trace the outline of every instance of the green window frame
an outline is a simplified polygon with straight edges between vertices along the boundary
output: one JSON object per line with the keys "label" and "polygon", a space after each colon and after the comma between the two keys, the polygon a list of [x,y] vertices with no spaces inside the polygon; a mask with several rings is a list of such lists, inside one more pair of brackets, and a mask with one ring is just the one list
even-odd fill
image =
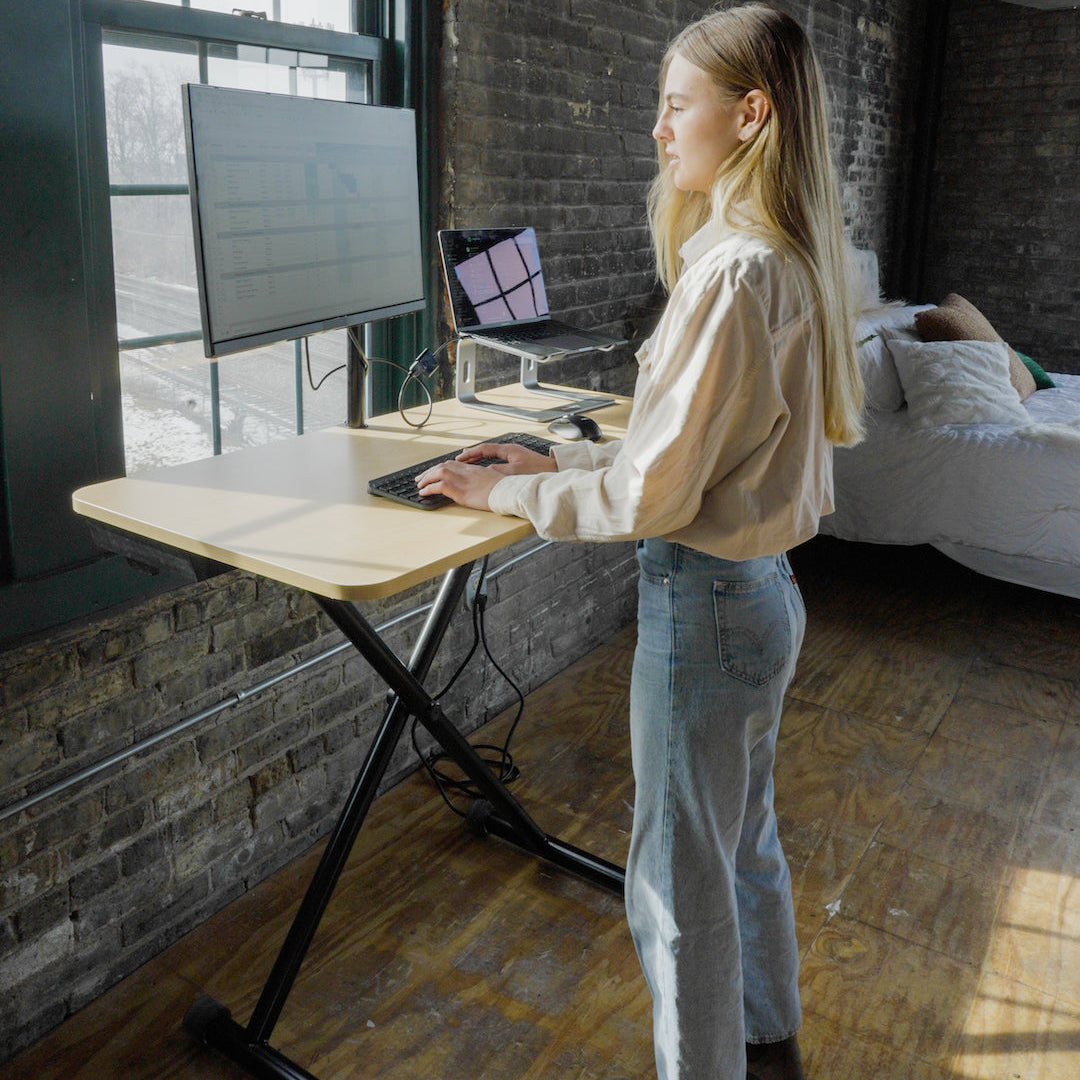
{"label": "green window frame", "polygon": [[[8,66],[9,80],[0,90],[0,118],[13,138],[12,197],[3,208],[4,234],[26,241],[12,247],[1,304],[6,350],[0,358],[0,646],[134,597],[176,586],[186,577],[103,551],[87,524],[70,510],[74,488],[125,472],[110,201],[117,196],[141,198],[139,189],[109,190],[102,43],[125,33],[219,50],[234,47],[297,50],[368,67],[371,101],[415,108],[419,118],[423,235],[430,246],[436,190],[426,132],[430,130],[435,96],[429,53],[437,10],[431,0],[356,0],[356,34],[261,19],[140,0],[15,0],[0,16],[4,39],[27,42]],[[369,351],[408,363],[433,338],[433,303],[425,312],[369,327]],[[373,414],[395,409],[401,376],[394,368],[375,364],[372,374]],[[436,296],[437,281],[428,250],[428,297]],[[345,381],[331,391],[341,399],[344,419]]]}

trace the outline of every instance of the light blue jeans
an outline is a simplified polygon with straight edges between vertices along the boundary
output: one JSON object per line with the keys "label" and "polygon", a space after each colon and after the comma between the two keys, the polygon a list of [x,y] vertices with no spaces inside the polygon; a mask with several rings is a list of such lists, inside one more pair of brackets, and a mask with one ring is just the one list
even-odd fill
{"label": "light blue jeans", "polygon": [[660,539],[639,543],[639,624],[631,687],[631,743],[636,792],[626,883],[626,908],[632,936],[653,998],[654,1046],[659,1080],[745,1080],[745,1042],[774,1042],[794,1034],[802,1023],[790,874],[779,842],[773,805],[772,769],[784,693],[792,677],[805,626],[805,610],[785,554],[733,563]]}

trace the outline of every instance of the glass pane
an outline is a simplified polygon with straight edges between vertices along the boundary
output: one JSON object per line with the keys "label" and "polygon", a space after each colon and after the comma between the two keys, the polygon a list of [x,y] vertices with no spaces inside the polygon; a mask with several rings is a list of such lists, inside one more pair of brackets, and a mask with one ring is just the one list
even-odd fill
{"label": "glass pane", "polygon": [[[221,402],[222,452],[276,440],[296,433],[296,345],[292,341],[220,358],[218,364]],[[307,366],[301,342],[301,368],[304,430],[314,430],[345,422],[346,416],[346,383],[344,370],[329,374],[345,362],[346,342],[344,330],[313,335],[309,340],[311,380],[316,386],[324,376],[329,376],[316,393],[308,383]]]}
{"label": "glass pane", "polygon": [[112,201],[113,251],[116,282],[118,334],[121,339],[199,329],[199,309],[194,261],[190,204],[187,194],[158,196],[113,196]]}
{"label": "glass pane", "polygon": [[338,64],[317,66],[311,60],[311,55],[249,46],[238,46],[235,56],[210,55],[207,62],[208,82],[216,86],[313,97],[364,102],[367,98],[365,73],[361,69],[367,66],[360,61],[351,72]]}
{"label": "glass pane", "polygon": [[199,82],[198,56],[192,43],[189,52],[151,50],[107,43],[102,46],[110,184],[187,183],[187,175],[180,86],[183,82]]}
{"label": "glass pane", "polygon": [[[120,356],[126,468],[130,475],[143,469],[178,464],[211,456],[213,449],[213,409],[210,368],[200,341],[121,351]],[[217,361],[222,452],[262,444],[297,434],[295,344],[289,342],[222,358]],[[333,331],[310,338],[310,382],[320,387],[316,392],[309,383],[306,358],[301,357],[303,430],[314,430],[342,423],[346,417],[346,373],[339,369],[346,354],[345,331]]]}
{"label": "glass pane", "polygon": [[209,367],[200,341],[120,352],[120,368],[126,469],[130,473],[153,467],[179,464],[208,457],[213,453]]}
{"label": "glass pane", "polygon": [[228,14],[234,14],[349,33],[356,32],[355,0],[247,0],[239,5],[231,0],[160,0],[170,5]]}

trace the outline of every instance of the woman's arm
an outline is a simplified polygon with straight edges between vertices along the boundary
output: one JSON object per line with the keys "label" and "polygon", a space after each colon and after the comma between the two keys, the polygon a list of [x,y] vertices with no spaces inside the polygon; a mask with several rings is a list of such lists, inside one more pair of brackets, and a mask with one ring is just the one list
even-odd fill
{"label": "woman's arm", "polygon": [[717,261],[685,277],[673,293],[639,377],[627,433],[613,460],[586,470],[560,467],[555,476],[510,475],[487,494],[490,510],[528,518],[544,538],[558,540],[622,540],[672,533],[688,525],[698,515],[704,493],[723,481],[786,423],[787,408],[772,370],[773,341],[761,297],[761,267]]}
{"label": "woman's arm", "polygon": [[761,297],[768,271],[752,256],[748,263],[717,260],[684,277],[674,291],[653,339],[647,364],[642,367],[625,439],[609,448],[571,444],[556,451],[562,460],[552,475],[495,466],[480,476],[462,474],[463,463],[439,467],[423,479],[447,485],[437,489],[466,505],[529,519],[543,538],[558,540],[620,540],[667,534],[688,525],[699,513],[703,494],[730,474],[787,424],[788,411],[772,368],[773,341]]}

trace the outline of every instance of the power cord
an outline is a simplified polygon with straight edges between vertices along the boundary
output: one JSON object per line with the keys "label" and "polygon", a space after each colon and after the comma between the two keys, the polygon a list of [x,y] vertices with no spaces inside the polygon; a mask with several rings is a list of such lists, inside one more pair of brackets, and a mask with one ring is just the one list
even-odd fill
{"label": "power cord", "polygon": [[[345,329],[358,354],[366,371],[372,363],[381,363],[392,367],[406,375],[398,394],[397,406],[400,417],[411,427],[421,428],[429,421],[433,410],[433,397],[431,391],[421,377],[432,374],[438,367],[438,357],[453,342],[449,340],[439,345],[434,352],[427,347],[419,354],[408,368],[394,361],[380,357],[368,357],[352,326]],[[406,390],[411,382],[416,382],[425,395],[427,403],[427,412],[421,421],[415,422],[406,415],[404,401]],[[312,373],[309,340],[306,336],[304,342],[308,383],[313,391],[318,391],[329,377],[345,369],[347,365],[341,364],[329,370],[316,383]]]}
{"label": "power cord", "polygon": [[[353,327],[348,327],[347,332],[350,340],[356,349],[366,370],[370,369],[371,363],[382,363],[406,374],[398,398],[398,411],[404,421],[411,426],[418,428],[424,426],[430,417],[433,409],[433,399],[430,391],[418,376],[425,369],[423,362],[425,354],[431,355],[426,348],[408,369],[394,361],[379,357],[368,357]],[[414,423],[405,415],[403,401],[405,389],[414,378],[426,395],[428,408],[426,416],[420,423]]]}
{"label": "power cord", "polygon": [[[430,349],[425,348],[417,357],[407,371],[406,377],[399,390],[397,405],[399,414],[406,423],[415,428],[422,428],[431,417],[433,409],[433,398],[430,390],[420,377],[421,373],[429,375],[437,368],[437,363],[434,359]],[[427,400],[427,412],[423,419],[417,424],[406,415],[404,404],[404,396],[411,381],[415,381],[423,391]]]}
{"label": "power cord", "polygon": [[[423,349],[407,370],[407,376],[399,390],[398,401],[398,413],[406,423],[415,428],[422,428],[432,415],[433,405],[432,394],[426,383],[421,380],[420,375],[431,376],[439,367],[439,356],[453,343],[451,338],[439,345],[433,352],[427,348]],[[428,407],[425,418],[416,424],[406,415],[403,402],[406,390],[411,380],[415,380],[424,392],[427,399]]]}
{"label": "power cord", "polygon": [[326,372],[319,380],[317,384],[314,380],[311,367],[311,362],[309,337],[304,336],[304,343],[306,366],[306,371],[309,385],[313,391],[318,391],[325,382],[334,374],[345,369],[346,365],[342,364],[335,367]]}
{"label": "power cord", "polygon": [[[504,784],[512,783],[521,774],[510,752],[510,744],[524,711],[525,699],[521,690],[494,658],[487,641],[484,615],[487,601],[486,580],[488,558],[486,555],[477,574],[470,601],[473,627],[473,641],[466,655],[445,686],[434,698],[439,701],[452,688],[473,658],[478,647],[482,646],[494,668],[515,693],[518,701],[518,708],[502,746],[485,743],[474,744],[473,748]],[[451,796],[461,797],[471,802],[484,797],[484,793],[470,780],[450,774],[438,766],[449,756],[444,752],[433,748],[426,755],[420,749],[417,739],[418,719],[414,717],[411,726],[411,738],[414,750],[447,806],[460,817],[467,818],[469,814],[451,802]]]}

